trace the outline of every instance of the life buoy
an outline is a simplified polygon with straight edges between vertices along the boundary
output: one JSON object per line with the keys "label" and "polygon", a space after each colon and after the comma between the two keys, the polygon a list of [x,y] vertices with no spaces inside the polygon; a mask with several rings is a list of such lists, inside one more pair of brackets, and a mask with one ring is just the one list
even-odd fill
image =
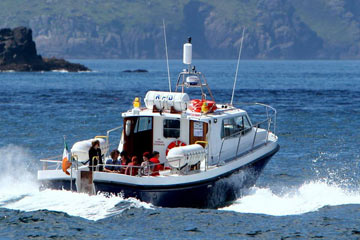
{"label": "life buoy", "polygon": [[176,140],[172,142],[167,146],[166,153],[166,157],[168,154],[168,153],[170,150],[171,149],[175,147],[183,146],[187,146],[185,145],[187,144],[179,140]]}
{"label": "life buoy", "polygon": [[214,101],[207,100],[195,99],[193,100],[191,100],[191,102],[188,108],[189,110],[195,112],[199,112],[200,114],[203,104],[206,102],[209,110],[208,112],[212,112],[216,110],[217,109],[216,104]]}

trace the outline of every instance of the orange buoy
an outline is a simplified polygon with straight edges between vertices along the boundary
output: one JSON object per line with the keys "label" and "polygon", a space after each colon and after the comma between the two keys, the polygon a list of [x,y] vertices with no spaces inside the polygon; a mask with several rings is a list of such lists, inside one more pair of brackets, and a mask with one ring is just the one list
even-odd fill
{"label": "orange buoy", "polygon": [[167,157],[168,153],[170,150],[171,149],[175,147],[183,146],[187,146],[185,145],[187,144],[179,140],[174,140],[176,141],[171,142],[168,146],[166,150],[166,155]]}
{"label": "orange buoy", "polygon": [[189,108],[190,111],[197,112],[199,113],[203,111],[202,110],[203,105],[207,105],[207,107],[208,111],[205,113],[209,112],[210,113],[216,110],[217,109],[215,101],[205,100],[197,99],[193,99],[195,100],[191,100],[191,102],[188,108]]}

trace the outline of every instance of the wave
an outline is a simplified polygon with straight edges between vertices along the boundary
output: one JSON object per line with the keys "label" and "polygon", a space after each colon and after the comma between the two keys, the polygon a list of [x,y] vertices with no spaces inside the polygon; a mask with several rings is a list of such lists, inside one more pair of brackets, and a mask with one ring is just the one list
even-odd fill
{"label": "wave", "polygon": [[[59,69],[57,70],[51,70],[51,72],[62,73],[70,73],[68,70],[64,69]],[[71,72],[74,73],[93,73],[98,71],[94,71],[88,70],[89,71],[85,71]]]}
{"label": "wave", "polygon": [[143,208],[152,209],[152,205],[133,199],[124,199],[120,196],[108,196],[103,194],[99,194],[91,196],[87,194],[73,192],[62,190],[46,190],[42,191],[36,191],[29,193],[18,192],[18,194],[14,195],[10,198],[4,198],[1,195],[0,202],[1,207],[25,211],[47,210],[64,212],[73,216],[77,216],[91,220],[98,220],[119,214],[127,209],[134,208]]}
{"label": "wave", "polygon": [[64,69],[59,69],[57,70],[51,70],[51,72],[62,73],[69,73],[69,71]]}
{"label": "wave", "polygon": [[[120,196],[100,194],[90,196],[86,194],[79,193],[62,190],[49,190],[39,191],[39,185],[33,172],[36,172],[35,160],[31,155],[27,149],[14,145],[10,145],[0,148],[0,162],[3,171],[0,177],[0,207],[24,211],[48,210],[53,211],[61,211],[73,216],[77,216],[91,220],[97,220],[120,214],[125,210],[131,208],[140,208],[153,209],[153,205],[134,199],[125,199]],[[324,181],[311,181],[303,184],[297,187],[288,187],[281,192],[275,192],[270,188],[265,188],[255,187],[251,188],[248,194],[236,200],[232,205],[218,209],[224,211],[234,211],[244,213],[251,213],[273,215],[277,216],[290,215],[296,215],[316,211],[325,206],[332,206],[348,204],[360,204],[360,189],[341,186]]]}
{"label": "wave", "polygon": [[[64,212],[70,215],[82,217],[91,220],[98,220],[119,214],[125,210],[131,208],[143,208],[152,209],[152,205],[132,198],[126,199],[120,196],[100,194],[91,196],[86,194],[79,193],[62,190],[49,190],[39,191],[39,185],[35,177],[30,168],[31,164],[34,160],[28,150],[18,146],[13,145],[0,148],[0,161],[3,170],[0,176],[0,207],[5,208],[26,211],[47,210]],[[25,163],[30,163],[27,167]]]}
{"label": "wave", "polygon": [[306,213],[316,211],[325,206],[333,206],[349,204],[360,204],[360,189],[348,189],[332,184],[331,185],[323,181],[315,181],[311,182],[305,183],[299,187],[293,188],[283,192],[284,193],[275,193],[269,188],[263,188],[253,187],[248,195],[238,199],[231,205],[220,209],[221,210],[234,211],[244,213],[251,213],[272,215],[276,216],[293,215],[297,215]]}

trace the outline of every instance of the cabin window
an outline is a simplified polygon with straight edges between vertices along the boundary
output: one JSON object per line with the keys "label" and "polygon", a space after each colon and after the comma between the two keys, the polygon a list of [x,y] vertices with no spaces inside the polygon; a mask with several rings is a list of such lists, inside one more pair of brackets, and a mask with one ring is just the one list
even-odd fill
{"label": "cabin window", "polygon": [[250,131],[252,127],[251,126],[250,121],[249,121],[247,116],[243,116],[242,119],[243,117],[243,124],[244,134]]}
{"label": "cabin window", "polygon": [[244,134],[248,132],[251,128],[250,124],[246,116],[238,116],[236,117],[223,119],[222,124],[221,138],[230,137],[234,136],[232,137],[238,136],[238,135],[241,131],[243,135]]}
{"label": "cabin window", "polygon": [[126,120],[125,128],[125,132],[126,136],[129,136],[130,135],[131,127],[131,120]]}
{"label": "cabin window", "polygon": [[166,138],[179,138],[180,136],[180,120],[178,119],[165,119],[163,123],[163,136]]}
{"label": "cabin window", "polygon": [[152,128],[152,117],[139,117],[136,122],[135,129],[134,128],[134,133],[141,132],[149,130],[153,129]]}

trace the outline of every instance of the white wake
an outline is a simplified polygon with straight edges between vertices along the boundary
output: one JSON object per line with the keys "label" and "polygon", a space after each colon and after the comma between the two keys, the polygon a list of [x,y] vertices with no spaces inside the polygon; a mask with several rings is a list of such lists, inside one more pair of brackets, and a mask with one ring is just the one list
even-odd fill
{"label": "white wake", "polygon": [[342,187],[328,184],[322,181],[317,181],[313,182],[305,183],[299,187],[288,190],[281,194],[275,193],[270,188],[259,188],[255,187],[251,189],[249,194],[239,199],[229,206],[219,209],[222,210],[227,210],[245,213],[252,213],[272,215],[278,216],[302,214],[305,213],[315,211],[325,206],[332,206],[350,204],[360,204],[360,189],[345,189]]}
{"label": "white wake", "polygon": [[[9,145],[0,148],[0,163],[2,167],[2,172],[0,175],[0,207],[24,211],[47,210],[64,212],[70,215],[82,217],[91,220],[97,220],[118,214],[129,208],[143,208],[152,209],[153,205],[134,199],[125,199],[119,196],[106,196],[101,194],[90,196],[86,194],[74,193],[69,191],[51,190],[39,191],[39,186],[33,173],[26,164],[33,164],[35,161],[31,155],[26,149],[13,145]],[[261,188],[255,187],[250,190],[250,193],[234,202],[233,204],[220,210],[234,211],[244,213],[254,213],[280,216],[285,215],[293,215],[316,211],[325,206],[332,206],[350,204],[360,204],[360,189],[349,189],[321,181],[315,181],[306,183],[298,187],[289,188],[281,193],[275,193],[269,188]]]}
{"label": "white wake", "polygon": [[131,208],[152,208],[151,204],[145,203],[135,199],[125,199],[119,196],[107,196],[100,194],[92,196],[85,194],[76,193],[68,191],[52,190],[39,191],[39,186],[34,175],[30,173],[26,164],[34,161],[29,152],[22,148],[14,145],[10,145],[0,148],[0,163],[2,167],[2,173],[0,176],[0,207],[24,211],[47,210],[64,212],[70,215],[82,217],[91,220],[97,220],[121,213],[123,210]]}

